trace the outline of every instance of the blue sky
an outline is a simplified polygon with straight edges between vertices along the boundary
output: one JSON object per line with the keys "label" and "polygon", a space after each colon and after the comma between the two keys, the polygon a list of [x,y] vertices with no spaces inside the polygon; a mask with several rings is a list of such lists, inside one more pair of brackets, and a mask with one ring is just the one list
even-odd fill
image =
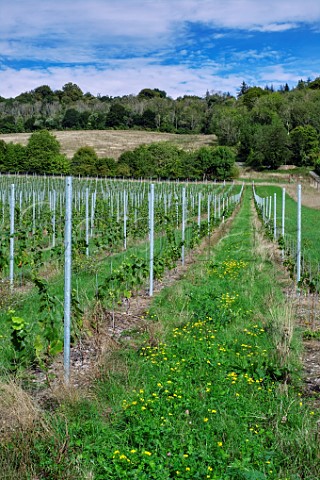
{"label": "blue sky", "polygon": [[207,91],[236,93],[243,80],[250,85],[264,86],[273,84],[275,88],[286,83],[294,87],[299,79],[313,79],[320,76],[320,0],[84,0],[2,0],[0,7],[0,96],[7,98],[13,97],[42,85],[49,85],[54,91],[69,82],[75,83],[85,92],[111,96],[137,94],[143,88],[160,88],[174,98],[187,94],[204,96]]}

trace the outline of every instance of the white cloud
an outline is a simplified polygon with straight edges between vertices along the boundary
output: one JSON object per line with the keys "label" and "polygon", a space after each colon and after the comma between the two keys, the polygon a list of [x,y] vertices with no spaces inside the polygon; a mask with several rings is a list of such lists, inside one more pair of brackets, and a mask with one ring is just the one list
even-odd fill
{"label": "white cloud", "polygon": [[260,51],[252,49],[250,50],[238,51],[234,51],[232,54],[232,58],[239,62],[249,61],[252,60],[257,61],[269,59],[276,60],[274,59],[279,59],[281,55],[279,51],[273,50],[269,49],[271,48],[267,48]]}
{"label": "white cloud", "polygon": [[1,7],[1,34],[4,47],[0,55],[15,59],[49,60],[53,62],[67,62],[80,63],[98,60],[101,54],[108,58],[119,55],[146,54],[151,50],[158,50],[169,45],[183,50],[188,44],[188,39],[185,34],[187,22],[200,22],[220,30],[212,34],[212,39],[221,39],[227,34],[220,29],[230,29],[265,32],[281,32],[298,27],[301,22],[307,22],[315,29],[320,25],[320,2],[316,0],[269,0],[264,2],[255,0],[93,0],[57,0],[53,2],[49,0],[13,0],[4,3]]}
{"label": "white cloud", "polygon": [[272,24],[267,24],[260,27],[255,27],[254,30],[262,32],[283,32],[289,30],[298,28],[300,26],[296,23],[270,23]]}
{"label": "white cloud", "polygon": [[124,62],[121,66],[120,62],[108,69],[98,69],[94,67],[52,68],[45,70],[37,70],[23,69],[17,73],[15,69],[0,70],[0,84],[4,86],[0,94],[6,98],[17,96],[22,92],[29,91],[41,85],[47,84],[53,89],[61,89],[63,85],[71,81],[77,84],[85,92],[90,91],[93,95],[97,94],[115,96],[127,94],[136,94],[143,88],[161,88],[174,98],[187,94],[204,95],[207,89],[221,91],[233,91],[235,86],[239,86],[244,78],[237,75],[230,75],[227,79],[215,72],[211,65],[199,69],[189,68],[185,66],[165,66],[149,65],[142,61],[132,63]]}
{"label": "white cloud", "polygon": [[221,33],[217,33],[213,35],[212,38],[215,39],[220,39],[226,37],[226,34]]}
{"label": "white cloud", "polygon": [[316,0],[270,0],[265,2],[254,0],[162,0],[157,2],[153,0],[88,0],[69,0],[52,2],[51,0],[17,0],[6,3],[2,8],[1,30],[3,36],[27,39],[39,35],[49,38],[61,36],[64,41],[72,38],[97,40],[115,38],[131,38],[138,42],[142,39],[150,39],[155,42],[164,41],[183,27],[183,22],[202,22],[222,28],[245,29],[256,29],[266,31],[282,31],[289,28],[295,28],[300,21],[314,24],[320,21],[320,2]]}
{"label": "white cloud", "polygon": [[320,21],[320,2],[317,0],[306,0],[302,2],[299,0],[270,0],[266,1],[256,0],[206,0],[192,1],[182,0],[177,2],[182,5],[186,16],[192,12],[192,17],[196,20],[214,24],[224,28],[247,29],[259,29],[264,26],[279,24],[287,24],[287,28],[291,23],[293,28],[297,22],[315,23]]}
{"label": "white cloud", "polygon": [[259,69],[259,74],[260,82],[264,83],[267,82],[276,84],[291,83],[296,84],[301,79],[314,78],[319,76],[319,72],[318,72],[311,66],[308,68],[303,68],[297,73],[294,63],[290,66],[282,64],[273,64]]}
{"label": "white cloud", "polygon": [[143,1],[138,4],[133,0],[122,0],[114,1],[94,0],[88,2],[83,0],[73,1],[68,0],[54,2],[46,0],[31,0],[27,2],[19,0],[15,2],[9,2],[3,7],[4,13],[1,27],[3,35],[14,35],[15,38],[27,40],[39,35],[44,41],[48,38],[53,39],[61,39],[65,41],[69,39],[81,39],[81,44],[84,39],[98,42],[102,39],[108,39],[116,37],[127,38],[134,38],[138,41],[142,38],[154,38],[159,34],[163,35],[167,32],[170,21],[169,11],[164,10],[162,3],[156,2],[149,2],[145,10]]}
{"label": "white cloud", "polygon": [[34,45],[27,42],[17,41],[0,41],[0,50],[1,54],[0,58],[5,56],[9,59],[13,59],[16,61],[23,61],[27,59],[31,60],[33,63],[35,62],[72,63],[90,63],[94,59],[96,63],[104,60],[102,59],[95,58],[95,52],[91,50],[91,46],[82,47],[74,44],[70,45],[63,45],[57,48],[52,45]]}

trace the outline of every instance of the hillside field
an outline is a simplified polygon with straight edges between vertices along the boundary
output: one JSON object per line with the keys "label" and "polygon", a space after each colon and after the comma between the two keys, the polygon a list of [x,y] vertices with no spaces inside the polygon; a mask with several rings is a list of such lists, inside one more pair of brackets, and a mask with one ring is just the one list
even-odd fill
{"label": "hillside field", "polygon": [[[117,159],[124,151],[131,150],[142,144],[147,144],[155,142],[170,142],[186,150],[193,150],[205,146],[215,145],[216,139],[216,135],[202,135],[174,134],[166,133],[130,130],[80,130],[76,131],[57,131],[53,132],[57,139],[61,145],[61,151],[70,159],[78,149],[83,146],[89,146],[93,147],[100,158],[105,157],[111,157]],[[31,133],[15,133],[13,134],[0,134],[0,139],[6,142],[19,143],[26,146]]]}

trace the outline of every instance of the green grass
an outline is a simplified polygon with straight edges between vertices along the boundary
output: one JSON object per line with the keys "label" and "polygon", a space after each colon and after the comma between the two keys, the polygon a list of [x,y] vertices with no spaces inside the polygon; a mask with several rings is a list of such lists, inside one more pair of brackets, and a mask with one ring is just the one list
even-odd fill
{"label": "green grass", "polygon": [[289,325],[277,269],[270,260],[259,256],[257,234],[251,223],[250,194],[247,190],[242,208],[227,236],[220,242],[210,259],[200,258],[196,266],[179,282],[156,297],[149,313],[150,330],[160,333],[156,338],[144,339],[136,349],[126,348],[112,354],[93,390],[86,399],[60,404],[54,414],[50,414],[51,426],[47,433],[37,436],[33,434],[27,457],[18,434],[8,445],[2,445],[2,465],[16,460],[21,479],[39,477],[64,480],[91,478],[98,480],[113,479],[160,480],[175,479],[264,480],[313,480],[318,477],[320,466],[316,438],[316,415],[301,398],[298,360],[292,344],[288,354],[282,333]]}

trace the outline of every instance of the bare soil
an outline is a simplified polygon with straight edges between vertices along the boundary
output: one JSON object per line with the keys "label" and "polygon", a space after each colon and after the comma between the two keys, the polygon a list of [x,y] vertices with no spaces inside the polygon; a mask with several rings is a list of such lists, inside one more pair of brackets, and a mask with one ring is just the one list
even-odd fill
{"label": "bare soil", "polygon": [[[184,134],[180,135],[167,133],[130,130],[83,130],[81,131],[53,131],[53,133],[61,145],[61,152],[70,159],[80,147],[86,146],[90,146],[94,148],[99,158],[108,157],[118,159],[121,154],[126,151],[131,150],[142,144],[149,144],[155,142],[170,142],[186,150],[194,150],[204,145],[211,146],[216,143],[216,135],[190,135]],[[20,133],[16,134],[0,134],[0,140],[26,145],[31,134],[29,133]]]}

